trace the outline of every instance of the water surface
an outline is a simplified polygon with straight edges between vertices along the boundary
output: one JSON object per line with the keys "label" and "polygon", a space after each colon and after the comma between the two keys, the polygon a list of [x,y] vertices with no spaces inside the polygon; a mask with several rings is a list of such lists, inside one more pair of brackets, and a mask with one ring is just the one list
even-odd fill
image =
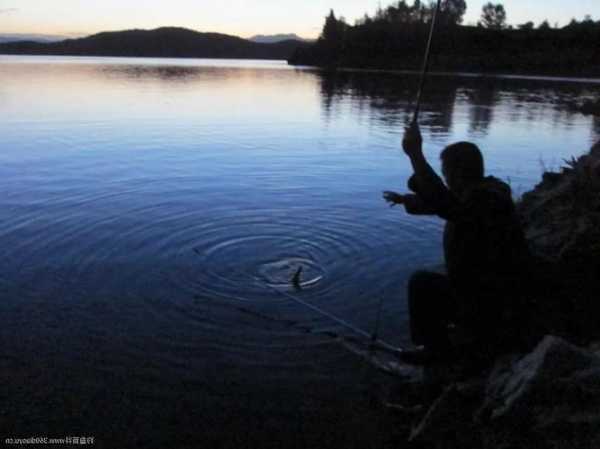
{"label": "water surface", "polygon": [[[379,303],[384,300],[380,335],[396,344],[408,343],[405,283],[413,270],[441,264],[441,221],[433,217],[411,218],[399,208],[389,209],[381,199],[381,190],[403,191],[411,169],[399,146],[418,80],[411,74],[344,72],[334,75],[307,68],[292,68],[281,62],[0,56],[0,230],[1,358],[11,399],[35,404],[11,415],[38,414],[38,429],[75,426],[93,433],[96,428],[81,408],[108,410],[99,433],[110,434],[110,411],[119,398],[145,403],[146,413],[161,404],[181,404],[180,397],[190,397],[189,408],[208,407],[225,421],[230,414],[222,405],[245,400],[240,416],[248,417],[265,397],[275,398],[267,415],[287,422],[285,403],[312,404],[307,410],[323,408],[336,389],[348,396],[356,392],[355,372],[348,370],[348,356],[320,331],[347,332],[338,325],[297,304],[277,291],[292,293],[369,331],[374,330]],[[437,169],[440,149],[457,140],[473,140],[484,150],[488,172],[510,182],[516,197],[536,184],[544,168],[558,168],[563,160],[582,153],[600,136],[600,120],[571,112],[564,104],[592,95],[598,81],[474,77],[439,75],[429,80],[421,119],[427,154]],[[22,377],[41,378],[37,389],[23,391],[18,385]],[[302,265],[302,291],[294,291],[289,280]],[[51,419],[47,401],[68,412]],[[132,423],[125,421],[116,424],[116,435]],[[74,394],[83,405],[66,407]],[[307,385],[319,387],[313,397],[306,394]],[[174,405],[166,415],[181,416]]]}

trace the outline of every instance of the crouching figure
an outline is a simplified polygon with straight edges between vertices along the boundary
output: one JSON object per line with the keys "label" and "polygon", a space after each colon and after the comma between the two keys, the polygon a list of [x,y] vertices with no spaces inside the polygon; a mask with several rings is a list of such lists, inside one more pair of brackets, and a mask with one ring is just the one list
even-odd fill
{"label": "crouching figure", "polygon": [[403,149],[410,159],[414,172],[408,183],[410,194],[400,194],[388,191],[384,192],[384,199],[392,205],[402,204],[410,215],[437,215],[446,221],[444,236],[445,273],[418,271],[410,279],[408,289],[411,337],[419,349],[404,352],[403,357],[406,362],[420,364],[459,357],[482,360],[490,360],[497,355],[512,349],[521,343],[526,332],[528,310],[529,256],[526,243],[509,186],[495,177],[485,176],[483,155],[475,143],[459,142],[446,147],[441,154],[442,171],[445,182],[438,176],[426,160],[422,148],[422,139],[418,124],[413,124],[407,129],[403,141]]}

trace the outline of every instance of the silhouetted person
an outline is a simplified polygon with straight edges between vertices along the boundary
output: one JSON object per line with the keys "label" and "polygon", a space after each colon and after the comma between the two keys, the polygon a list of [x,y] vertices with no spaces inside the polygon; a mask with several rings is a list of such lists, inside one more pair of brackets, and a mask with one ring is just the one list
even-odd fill
{"label": "silhouetted person", "polygon": [[[524,286],[527,279],[528,253],[524,236],[516,212],[509,186],[498,179],[484,174],[484,161],[479,148],[472,143],[460,142],[449,146],[441,152],[442,170],[446,185],[429,165],[422,152],[422,139],[418,125],[414,124],[408,128],[403,141],[403,149],[410,158],[414,173],[407,184],[412,194],[403,195],[392,192],[384,192],[384,198],[393,205],[402,203],[408,213],[417,215],[432,214],[447,220],[444,233],[444,249],[447,274],[419,271],[410,278],[408,289],[411,335],[415,344],[424,346],[421,350],[406,352],[404,360],[414,363],[426,363],[455,356],[487,360],[517,344],[526,318],[526,290]],[[466,337],[458,352],[452,338],[456,333]],[[452,324],[458,332],[451,334]]]}

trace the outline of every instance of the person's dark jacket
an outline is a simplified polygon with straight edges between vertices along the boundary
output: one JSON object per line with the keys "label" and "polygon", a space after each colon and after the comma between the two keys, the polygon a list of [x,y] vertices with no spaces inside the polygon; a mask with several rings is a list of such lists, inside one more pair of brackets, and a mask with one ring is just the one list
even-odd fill
{"label": "person's dark jacket", "polygon": [[416,194],[406,197],[405,207],[408,213],[436,215],[447,221],[444,233],[444,250],[448,277],[459,299],[459,313],[467,326],[473,327],[490,325],[489,321],[497,319],[499,325],[502,318],[509,321],[519,315],[524,308],[522,288],[527,279],[527,270],[529,265],[527,245],[513,201],[510,186],[494,177],[486,177],[458,197],[450,190],[432,168],[428,167],[427,172],[418,177],[414,176],[409,180],[409,188]]}

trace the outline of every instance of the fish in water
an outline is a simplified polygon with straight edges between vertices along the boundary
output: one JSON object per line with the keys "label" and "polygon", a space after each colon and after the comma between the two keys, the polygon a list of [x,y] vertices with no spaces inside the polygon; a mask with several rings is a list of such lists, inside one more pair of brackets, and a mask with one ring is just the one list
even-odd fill
{"label": "fish in water", "polygon": [[299,266],[298,270],[297,270],[292,279],[292,284],[296,290],[300,290],[302,289],[301,282],[301,275],[303,270],[303,266]]}

